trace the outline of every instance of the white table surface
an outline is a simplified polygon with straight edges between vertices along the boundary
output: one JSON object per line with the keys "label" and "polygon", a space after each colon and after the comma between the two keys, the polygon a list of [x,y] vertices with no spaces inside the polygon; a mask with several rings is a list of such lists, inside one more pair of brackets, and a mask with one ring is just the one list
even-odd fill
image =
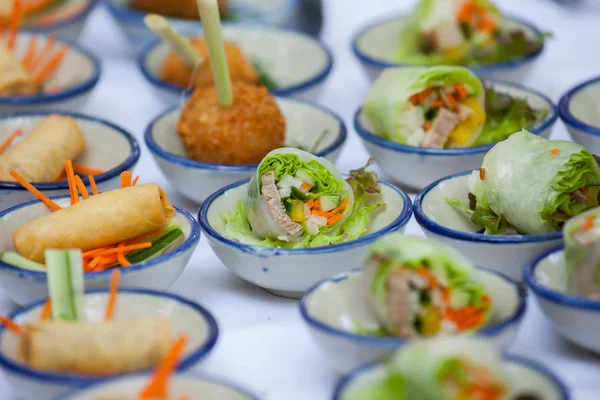
{"label": "white table surface", "polygon": [[[299,314],[297,301],[279,298],[237,278],[222,265],[202,238],[189,265],[172,290],[204,305],[216,316],[221,330],[219,341],[212,354],[198,367],[198,371],[224,377],[244,385],[266,400],[323,400],[331,398],[333,386],[338,378],[309,336]],[[102,78],[84,112],[111,120],[132,132],[142,143],[142,156],[135,172],[141,175],[141,182],[155,181],[163,186],[174,202],[184,206],[195,215],[198,207],[176,195],[169,183],[162,175],[143,144],[143,133],[148,121],[164,109],[165,105],[155,97],[137,67],[124,37],[106,10],[99,8],[91,15],[82,38],[83,44],[94,51],[103,61]],[[528,85],[545,93],[555,100],[573,84],[600,73],[600,54],[598,41],[600,37],[600,0],[588,0],[578,9],[562,7],[549,0],[497,0],[499,5],[512,14],[536,21],[539,26],[554,33],[556,38],[548,41],[547,49],[536,64],[537,72]],[[326,20],[322,38],[334,52],[335,66],[319,102],[335,110],[350,124],[355,110],[368,89],[368,84],[350,50],[350,39],[357,29],[372,20],[407,9],[414,1],[405,0],[324,0]],[[600,400],[600,358],[586,353],[565,342],[554,332],[534,302],[530,301],[525,319],[511,351],[538,360],[562,376],[573,392],[575,400]],[[363,164],[369,157],[349,124],[349,138],[338,165],[343,172]],[[0,374],[0,400],[17,399]],[[17,307],[0,294],[0,313],[9,313]],[[558,120],[552,138],[568,138],[562,123]],[[422,235],[421,230],[414,219],[409,224],[407,233]]]}

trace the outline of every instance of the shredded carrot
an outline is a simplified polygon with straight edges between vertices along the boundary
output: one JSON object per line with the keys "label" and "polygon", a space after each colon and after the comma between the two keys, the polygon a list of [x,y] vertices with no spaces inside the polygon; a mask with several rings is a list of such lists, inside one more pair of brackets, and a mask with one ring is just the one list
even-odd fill
{"label": "shredded carrot", "polygon": [[312,207],[314,203],[314,199],[309,199],[304,203],[310,208],[308,209],[312,208]]}
{"label": "shredded carrot", "polygon": [[344,210],[348,204],[349,203],[349,199],[347,198],[345,198],[339,206],[329,212],[335,214]]}
{"label": "shredded carrot", "polygon": [[47,299],[40,315],[40,321],[45,321],[49,319],[51,314],[51,303],[50,299]]}
{"label": "shredded carrot", "polygon": [[53,34],[49,34],[46,39],[44,46],[36,58],[31,63],[32,70],[42,63],[51,53],[54,47],[56,41]]}
{"label": "shredded carrot", "polygon": [[551,151],[550,149],[550,154],[552,155],[556,155],[560,154],[560,151],[562,150],[558,149],[552,149]]}
{"label": "shredded carrot", "polygon": [[417,105],[419,104],[419,98],[418,94],[411,95],[409,99],[412,104],[416,106]]}
{"label": "shredded carrot", "polygon": [[22,133],[22,129],[21,128],[17,128],[16,130],[12,132],[9,136],[0,143],[0,153],[4,151],[5,149],[9,147],[13,140],[17,137]]}
{"label": "shredded carrot", "polygon": [[340,220],[341,220],[342,216],[341,214],[335,214],[327,219],[327,225],[332,225],[336,223]]}
{"label": "shredded carrot", "polygon": [[467,91],[462,83],[460,83],[455,85],[455,93],[460,100],[465,99],[467,96],[468,98],[468,91]]}
{"label": "shredded carrot", "polygon": [[90,175],[89,178],[91,188],[93,196],[98,194],[98,191],[95,180],[93,175]]}
{"label": "shredded carrot", "polygon": [[61,210],[61,207],[59,206],[43,194],[15,171],[10,171],[10,175],[19,183],[24,187],[31,193],[36,196],[39,200],[49,208],[54,211]]}
{"label": "shredded carrot", "polygon": [[485,180],[486,172],[485,168],[480,168],[479,171],[479,175],[481,180]]}
{"label": "shredded carrot", "polygon": [[443,96],[444,103],[445,102],[448,106],[449,108],[454,109],[458,106],[457,102],[454,98],[452,94],[448,93]]}
{"label": "shredded carrot", "polygon": [[21,327],[16,323],[10,319],[4,316],[0,315],[0,324],[4,325],[9,329],[18,334],[22,333]]}
{"label": "shredded carrot", "polygon": [[71,202],[71,206],[75,204],[79,201],[79,197],[77,191],[76,185],[74,181],[74,173],[72,164],[71,160],[66,160],[64,163],[64,167],[68,183]]}
{"label": "shredded carrot", "polygon": [[21,0],[13,0],[13,9],[10,18],[10,27],[9,34],[7,40],[7,45],[10,50],[14,49],[19,28],[22,20],[23,14],[23,9]]}
{"label": "shredded carrot", "polygon": [[33,35],[30,39],[26,52],[21,62],[22,66],[28,71],[30,71],[32,62],[35,57],[35,55],[37,48],[37,36]]}
{"label": "shredded carrot", "polygon": [[160,398],[167,398],[167,382],[170,376],[174,371],[176,369],[184,349],[188,341],[188,337],[185,335],[181,335],[174,343],[166,356],[162,361],[154,373],[151,380],[139,395],[139,400],[148,400]]}
{"label": "shredded carrot", "polygon": [[105,317],[107,321],[112,319],[116,302],[116,299],[119,281],[121,273],[118,269],[114,269],[112,273],[111,279],[109,296],[107,306]]}
{"label": "shredded carrot", "polygon": [[136,176],[136,177],[132,182],[131,186],[136,186],[137,182],[138,184],[139,176]]}
{"label": "shredded carrot", "polygon": [[125,171],[121,173],[121,184],[122,188],[131,186],[131,183],[132,175],[130,171]]}
{"label": "shredded carrot", "polygon": [[494,21],[490,17],[486,16],[483,16],[477,27],[479,30],[489,32],[494,32],[496,29],[496,25]]}
{"label": "shredded carrot", "polygon": [[445,104],[443,100],[437,100],[432,103],[432,107],[437,108],[443,107]]}
{"label": "shredded carrot", "polygon": [[431,128],[433,123],[431,122],[433,121],[425,121],[424,125],[423,123],[423,128],[425,131],[429,131]]}
{"label": "shredded carrot", "polygon": [[122,267],[130,266],[131,264],[126,258],[123,251],[122,250],[125,245],[125,242],[121,242],[117,247],[118,250],[120,250],[117,254],[117,259],[119,263],[120,263]]}
{"label": "shredded carrot", "polygon": [[73,163],[73,168],[76,172],[85,174],[90,175],[96,175],[104,173],[104,170],[88,167],[81,164],[75,163]]}
{"label": "shredded carrot", "polygon": [[460,23],[464,23],[471,24],[473,20],[475,14],[477,10],[477,8],[473,3],[469,2],[466,2],[461,8],[458,13],[457,18],[459,22]]}
{"label": "shredded carrot", "polygon": [[301,186],[303,188],[308,191],[311,189],[311,186],[308,184],[304,182],[303,182]]}
{"label": "shredded carrot", "polygon": [[81,178],[77,175],[75,175],[75,178],[74,178],[76,186],[78,190],[81,194],[83,198],[83,199],[87,199],[90,197],[86,187],[85,186]]}
{"label": "shredded carrot", "polygon": [[440,287],[440,284],[438,280],[431,273],[428,269],[423,266],[419,268],[418,268],[416,272],[423,278],[428,281],[429,287],[434,288]]}
{"label": "shredded carrot", "polygon": [[586,216],[580,230],[585,231],[592,229],[594,225],[594,217],[589,215],[587,216]]}
{"label": "shredded carrot", "polygon": [[455,323],[460,331],[463,331],[474,327],[479,325],[483,322],[484,318],[483,310],[475,306],[468,306],[458,310],[449,310],[445,313],[444,318],[449,320]]}
{"label": "shredded carrot", "polygon": [[67,53],[69,49],[67,46],[62,46],[39,71],[35,78],[36,84],[41,84],[47,80],[55,71],[58,67]]}
{"label": "shredded carrot", "polygon": [[83,258],[88,258],[92,256],[107,255],[112,254],[116,254],[119,252],[128,252],[134,250],[143,249],[148,248],[152,246],[152,242],[145,242],[137,244],[125,246],[121,248],[112,247],[93,250],[83,253]]}

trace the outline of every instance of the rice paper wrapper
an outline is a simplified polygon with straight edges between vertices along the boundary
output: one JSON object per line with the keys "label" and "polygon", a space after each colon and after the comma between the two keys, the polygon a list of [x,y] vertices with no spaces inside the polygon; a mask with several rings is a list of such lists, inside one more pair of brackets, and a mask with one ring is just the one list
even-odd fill
{"label": "rice paper wrapper", "polygon": [[564,251],[567,270],[567,288],[570,293],[588,298],[600,299],[600,227],[594,222],[600,219],[600,207],[597,207],[576,217],[571,219],[566,225],[563,232],[564,240]]}

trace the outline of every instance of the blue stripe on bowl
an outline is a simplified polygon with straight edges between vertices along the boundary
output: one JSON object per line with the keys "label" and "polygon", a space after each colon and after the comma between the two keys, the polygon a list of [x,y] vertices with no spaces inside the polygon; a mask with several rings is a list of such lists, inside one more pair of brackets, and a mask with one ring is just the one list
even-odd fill
{"label": "blue stripe on bowl", "polygon": [[[377,135],[361,124],[359,117],[363,110],[361,106],[356,112],[354,118],[354,126],[357,133],[362,139],[384,148],[403,153],[419,154],[429,156],[460,156],[485,153],[491,149],[495,144],[486,145],[462,148],[442,148],[442,149],[418,147],[401,144]],[[485,80],[493,85],[498,84],[527,92],[545,100],[548,106],[549,114],[544,120],[529,130],[533,134],[539,135],[554,124],[558,116],[557,108],[552,101],[552,100],[542,93],[519,84],[496,80]]]}
{"label": "blue stripe on bowl", "polygon": [[540,255],[526,266],[523,273],[524,279],[527,285],[533,292],[537,296],[546,300],[571,308],[589,311],[600,312],[600,300],[592,300],[568,293],[559,291],[541,284],[537,279],[535,275],[537,268],[544,260],[553,255],[563,252],[563,247],[561,246],[544,253]]}
{"label": "blue stripe on bowl", "polygon": [[[480,233],[474,233],[452,229],[439,224],[428,217],[423,209],[423,201],[430,191],[446,181],[471,174],[472,170],[460,173],[454,174],[439,180],[431,184],[421,191],[415,199],[414,206],[414,212],[416,220],[422,228],[438,235],[458,240],[470,242],[500,244],[509,244],[530,243],[559,240],[562,236],[561,232],[555,232],[542,234],[522,235],[487,235]],[[469,190],[465,185],[465,191]]]}
{"label": "blue stripe on bowl", "polygon": [[591,85],[600,84],[600,76],[598,76],[583,82],[572,88],[562,96],[559,102],[558,111],[561,119],[566,125],[589,134],[600,136],[600,126],[591,125],[582,121],[573,115],[570,110],[570,105],[573,98],[581,91]]}
{"label": "blue stripe on bowl", "polygon": [[[161,113],[150,122],[145,131],[144,138],[146,144],[148,148],[153,155],[158,156],[170,163],[177,164],[188,168],[211,170],[229,172],[246,172],[250,173],[256,170],[259,164],[243,165],[221,164],[201,162],[197,161],[171,153],[160,147],[153,137],[153,130],[156,123],[167,115],[179,109],[179,106],[174,106]],[[293,102],[307,105],[325,112],[338,121],[340,128],[337,134],[336,140],[330,145],[314,155],[322,157],[326,157],[341,148],[345,142],[347,137],[347,128],[342,118],[332,111],[314,103],[303,100],[290,98],[279,98],[277,99],[286,102]],[[180,140],[178,137],[174,139]]]}
{"label": "blue stripe on bowl", "polygon": [[[134,264],[126,268],[121,269],[122,276],[128,274],[158,266],[169,259],[176,257],[195,247],[200,239],[200,230],[198,224],[194,218],[189,212],[182,208],[174,205],[177,214],[182,215],[187,220],[190,225],[190,233],[183,243],[171,251],[158,257]],[[25,277],[42,281],[46,281],[46,273],[19,268],[6,263],[0,260],[0,270],[6,270],[10,272],[17,273]],[[11,213],[20,209],[26,207],[41,203],[39,200],[32,200],[0,212],[0,221],[5,218],[10,218]],[[108,277],[112,274],[112,269],[108,269],[100,272],[90,272],[85,274],[85,280],[97,278]],[[63,196],[55,196],[49,198],[52,200],[69,199],[68,195]]]}
{"label": "blue stripe on bowl", "polygon": [[[48,93],[29,96],[0,96],[0,106],[18,106],[47,105],[66,100],[92,90],[100,79],[101,73],[101,64],[99,59],[92,53],[76,43],[62,38],[58,38],[56,43],[62,43],[67,45],[72,49],[80,53],[90,61],[93,65],[93,70],[91,76],[86,80],[75,85],[66,88],[56,93]],[[36,32],[28,29],[24,29],[20,32],[36,34]]]}
{"label": "blue stripe on bowl", "polygon": [[[399,63],[392,61],[374,58],[361,50],[358,45],[359,39],[368,31],[383,23],[386,23],[394,20],[398,20],[409,17],[406,15],[396,15],[396,16],[377,21],[363,28],[356,34],[352,40],[352,50],[360,62],[369,66],[383,69],[388,67],[409,66],[419,66],[419,64],[413,64]],[[500,62],[486,64],[473,66],[468,67],[477,74],[485,74],[500,70],[511,68],[515,68],[533,61],[542,53],[545,47],[543,42],[539,49],[527,54],[504,61]],[[508,20],[516,22],[526,27],[535,33],[537,37],[542,37],[543,33],[531,23],[523,19],[512,16],[505,16]]]}
{"label": "blue stripe on bowl", "polygon": [[[5,120],[16,118],[38,117],[43,118],[53,114],[72,117],[76,120],[81,120],[93,122],[110,128],[126,138],[130,146],[130,155],[121,163],[115,167],[100,174],[94,176],[95,182],[100,184],[120,175],[121,173],[130,169],[136,164],[140,156],[140,148],[138,142],[133,135],[124,129],[112,123],[100,118],[74,112],[52,111],[45,111],[41,112],[35,111],[30,112],[20,112],[0,115],[0,124]],[[33,186],[42,192],[46,190],[68,190],[68,182],[65,180],[58,182],[46,182],[32,183]],[[17,182],[0,180],[0,190],[10,190],[27,191],[24,187]],[[89,184],[89,177],[82,177],[84,184]]]}
{"label": "blue stripe on bowl", "polygon": [[[345,339],[351,341],[379,347],[383,347],[396,348],[407,343],[407,339],[390,336],[383,337],[354,333],[350,331],[334,327],[312,316],[308,304],[312,295],[323,286],[344,281],[348,279],[352,275],[359,273],[361,269],[356,269],[351,271],[342,273],[330,278],[324,280],[316,284],[305,292],[299,304],[301,316],[308,325],[330,335],[337,336],[341,339]],[[495,275],[514,287],[517,292],[518,300],[518,305],[515,311],[509,317],[497,324],[492,326],[487,326],[477,332],[477,336],[491,337],[500,334],[507,329],[518,323],[523,317],[526,310],[526,294],[516,282],[497,272],[486,268],[477,267],[477,269],[489,274]]]}
{"label": "blue stripe on bowl", "polygon": [[[191,308],[201,315],[208,325],[208,336],[198,350],[183,358],[177,369],[179,371],[184,371],[191,367],[207,355],[212,350],[216,343],[219,335],[219,329],[216,321],[212,314],[200,305],[175,294],[153,290],[133,288],[118,289],[120,293],[125,293],[145,295],[170,299],[174,300]],[[15,362],[0,352],[0,366],[10,372],[19,375],[24,379],[42,380],[51,383],[75,386],[80,386],[92,384],[105,381],[111,378],[110,376],[92,376],[73,374],[59,374],[34,370],[23,364]],[[10,318],[14,320],[20,315],[44,304],[46,300],[42,300],[31,304],[12,314]],[[86,290],[86,294],[105,293],[109,293],[107,289]],[[6,328],[0,325],[0,339]],[[121,374],[121,377],[131,376],[139,373]]]}
{"label": "blue stripe on bowl", "polygon": [[31,32],[42,34],[47,34],[60,29],[68,27],[68,26],[79,22],[86,19],[91,11],[99,4],[101,0],[88,0],[87,6],[82,9],[77,13],[67,18],[58,20],[56,23],[45,25],[35,25],[35,19],[32,24],[25,24],[26,31]]}
{"label": "blue stripe on bowl", "polygon": [[310,254],[325,254],[342,251],[370,243],[380,237],[392,232],[398,231],[408,223],[412,214],[412,203],[409,197],[402,191],[398,188],[386,182],[379,182],[382,184],[395,191],[402,198],[404,203],[402,211],[398,217],[388,225],[379,231],[369,234],[348,242],[326,246],[308,248],[292,249],[275,248],[247,245],[230,239],[223,236],[213,228],[208,220],[208,212],[213,202],[223,196],[226,196],[229,191],[247,184],[250,180],[244,180],[227,186],[210,195],[202,205],[199,211],[198,219],[204,234],[226,246],[258,257],[291,256]]}
{"label": "blue stripe on bowl", "polygon": [[[262,25],[247,23],[239,24],[225,23],[223,26],[225,30],[230,27],[240,28],[250,30],[260,30],[290,32],[309,40],[315,44],[325,53],[327,60],[326,65],[314,75],[299,83],[271,90],[269,91],[276,96],[292,96],[305,90],[316,86],[324,81],[330,73],[333,67],[333,56],[329,48],[319,41],[308,35],[296,30],[290,28],[276,27],[271,27]],[[160,40],[156,40],[146,45],[140,53],[137,60],[138,67],[146,79],[154,85],[164,90],[171,92],[176,95],[181,94],[185,89],[164,80],[150,71],[146,66],[146,62],[149,55],[161,42]]]}

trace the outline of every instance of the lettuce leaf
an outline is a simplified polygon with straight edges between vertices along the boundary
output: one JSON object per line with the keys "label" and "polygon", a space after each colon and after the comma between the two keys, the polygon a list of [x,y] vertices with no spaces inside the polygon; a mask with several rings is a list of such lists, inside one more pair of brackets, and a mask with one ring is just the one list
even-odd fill
{"label": "lettuce leaf", "polygon": [[389,375],[375,382],[360,387],[354,388],[344,396],[344,400],[407,400],[410,398],[406,392],[406,385],[405,380],[400,374],[389,374]]}

